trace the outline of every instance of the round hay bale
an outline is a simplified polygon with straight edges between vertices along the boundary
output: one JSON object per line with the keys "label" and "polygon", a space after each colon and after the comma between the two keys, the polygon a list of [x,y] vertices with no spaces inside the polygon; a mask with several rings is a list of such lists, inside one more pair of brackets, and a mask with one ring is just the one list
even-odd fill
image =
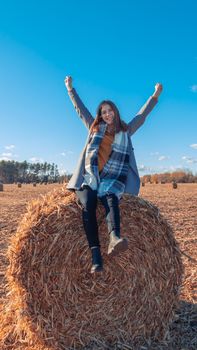
{"label": "round hay bale", "polygon": [[0,182],[0,191],[3,191],[3,184],[4,183]]}
{"label": "round hay bale", "polygon": [[22,184],[21,183],[17,183],[17,187],[20,188],[22,187]]}
{"label": "round hay bale", "polygon": [[36,187],[36,183],[34,181],[33,186],[34,187]]}
{"label": "round hay bale", "polygon": [[104,214],[104,208],[99,204],[97,214],[99,225],[101,246],[104,262],[104,271],[94,276],[90,274],[91,260],[83,228],[80,209],[74,193],[61,189],[38,200],[34,200],[29,206],[26,214],[10,244],[8,255],[10,263],[7,273],[9,300],[6,310],[9,315],[9,327],[7,322],[7,332],[4,336],[4,343],[13,333],[16,342],[21,340],[27,344],[39,344],[39,349],[45,346],[55,350],[84,347],[91,343],[98,344],[103,344],[103,349],[110,345],[123,344],[133,342],[137,343],[142,339],[162,339],[172,318],[178,298],[181,283],[182,267],[180,253],[171,228],[155,206],[139,197],[125,196],[120,203],[122,236],[127,236],[129,243],[129,249],[118,257],[109,258],[107,254],[108,238]]}
{"label": "round hay bale", "polygon": [[178,186],[176,182],[174,181],[173,180],[172,185],[173,189],[177,189]]}

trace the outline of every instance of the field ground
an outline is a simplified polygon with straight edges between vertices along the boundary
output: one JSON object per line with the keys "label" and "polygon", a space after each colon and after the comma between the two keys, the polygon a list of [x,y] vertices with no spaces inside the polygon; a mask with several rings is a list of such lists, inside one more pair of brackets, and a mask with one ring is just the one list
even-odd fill
{"label": "field ground", "polygon": [[[170,335],[171,339],[168,344],[158,344],[157,349],[180,350],[188,350],[197,349],[197,313],[196,309],[197,295],[197,273],[196,273],[197,259],[197,184],[178,184],[178,189],[173,189],[171,184],[146,184],[140,191],[140,196],[156,205],[171,225],[182,252],[183,262],[185,270],[182,290],[180,297],[180,307],[177,313],[177,317],[171,328]],[[40,185],[35,186],[31,185],[24,185],[20,188],[15,185],[4,185],[4,191],[0,193],[0,298],[5,298],[5,284],[4,273],[8,262],[5,256],[10,237],[14,234],[26,210],[27,202],[50,191],[62,187],[58,184]]]}

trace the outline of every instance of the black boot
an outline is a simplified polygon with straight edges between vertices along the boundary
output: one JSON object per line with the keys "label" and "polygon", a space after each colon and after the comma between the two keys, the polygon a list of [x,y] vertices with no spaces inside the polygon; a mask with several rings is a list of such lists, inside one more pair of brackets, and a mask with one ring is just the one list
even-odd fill
{"label": "black boot", "polygon": [[113,230],[110,234],[110,242],[108,248],[108,255],[113,256],[115,256],[124,251],[128,249],[128,242],[126,238],[120,238],[120,235],[114,231]]}
{"label": "black boot", "polygon": [[92,262],[91,273],[99,272],[103,270],[103,265],[102,258],[100,250],[100,247],[98,246],[94,247],[91,248],[92,256]]}

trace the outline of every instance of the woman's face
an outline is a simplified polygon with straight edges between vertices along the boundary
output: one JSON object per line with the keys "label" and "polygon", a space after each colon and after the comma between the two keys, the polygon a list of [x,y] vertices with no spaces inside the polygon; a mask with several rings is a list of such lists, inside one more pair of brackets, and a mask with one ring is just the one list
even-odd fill
{"label": "woman's face", "polygon": [[113,123],[115,115],[115,114],[112,108],[109,104],[103,104],[101,108],[101,116],[104,121],[105,122],[109,125]]}

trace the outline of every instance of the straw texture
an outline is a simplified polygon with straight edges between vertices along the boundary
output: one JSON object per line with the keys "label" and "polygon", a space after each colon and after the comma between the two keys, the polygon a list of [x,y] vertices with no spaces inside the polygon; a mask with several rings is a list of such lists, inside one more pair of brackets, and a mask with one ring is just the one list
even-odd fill
{"label": "straw texture", "polygon": [[10,264],[7,272],[8,290],[8,301],[4,308],[2,343],[2,349],[19,348],[18,343],[22,344],[29,349],[33,349],[36,343],[36,349],[45,349],[54,350],[84,348],[93,342],[105,349],[112,345],[133,342],[137,344],[140,339],[163,339],[167,333],[169,323],[173,317],[173,313],[177,303],[179,294],[183,269],[179,249],[173,235],[172,229],[167,222],[160,214],[158,209],[149,202],[137,197],[125,196],[120,203],[122,236],[127,236],[129,243],[129,249],[120,256],[111,258],[107,256],[108,239],[103,207],[99,204],[97,212],[101,245],[104,261],[104,272],[92,277],[90,273],[91,261],[81,219],[81,211],[74,194],[62,188],[38,200],[34,200],[30,205],[15,235],[11,240],[8,253]]}

